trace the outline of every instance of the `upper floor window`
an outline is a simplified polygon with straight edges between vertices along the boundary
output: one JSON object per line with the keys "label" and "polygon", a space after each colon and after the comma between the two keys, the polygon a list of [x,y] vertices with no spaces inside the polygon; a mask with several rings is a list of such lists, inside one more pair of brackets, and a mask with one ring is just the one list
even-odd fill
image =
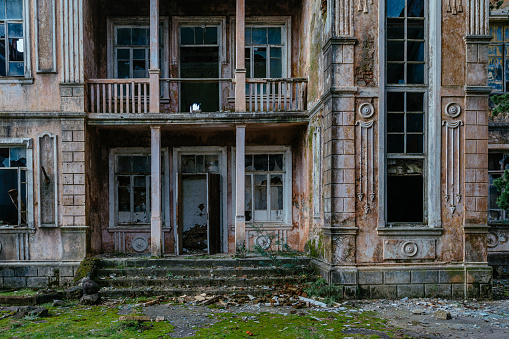
{"label": "upper floor window", "polygon": [[23,15],[23,0],[0,0],[0,76],[25,76],[25,49],[24,38]]}
{"label": "upper floor window", "polygon": [[247,78],[281,78],[285,76],[285,64],[286,53],[285,44],[286,36],[284,26],[247,26],[245,32],[245,60],[246,74]]}
{"label": "upper floor window", "polygon": [[491,42],[488,48],[488,85],[492,87],[495,92],[506,92],[509,87],[509,26],[496,24],[498,25],[490,25],[490,34],[492,38]]}
{"label": "upper floor window", "polygon": [[425,7],[424,0],[387,0],[386,13],[387,18],[386,31],[387,84],[397,84],[401,85],[410,84],[425,84],[425,78]]}

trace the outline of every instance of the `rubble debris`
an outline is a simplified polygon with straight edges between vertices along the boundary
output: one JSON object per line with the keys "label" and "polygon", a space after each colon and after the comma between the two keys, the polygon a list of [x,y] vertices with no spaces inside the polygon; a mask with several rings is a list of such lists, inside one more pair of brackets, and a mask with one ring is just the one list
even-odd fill
{"label": "rubble debris", "polygon": [[86,294],[81,297],[80,302],[83,305],[96,305],[100,303],[101,302],[101,298],[99,294],[95,293],[97,294]]}
{"label": "rubble debris", "polygon": [[448,320],[452,319],[450,312],[442,310],[441,310],[434,312],[434,317],[438,319],[444,320]]}
{"label": "rubble debris", "polygon": [[44,308],[45,307],[23,306],[25,307],[20,307],[18,308],[16,314],[12,317],[16,319],[21,319],[27,316],[38,317],[47,317],[49,316],[48,309]]}
{"label": "rubble debris", "polygon": [[132,321],[145,322],[150,321],[150,318],[146,316],[137,316],[128,315],[124,316],[120,316],[119,318],[119,321]]}

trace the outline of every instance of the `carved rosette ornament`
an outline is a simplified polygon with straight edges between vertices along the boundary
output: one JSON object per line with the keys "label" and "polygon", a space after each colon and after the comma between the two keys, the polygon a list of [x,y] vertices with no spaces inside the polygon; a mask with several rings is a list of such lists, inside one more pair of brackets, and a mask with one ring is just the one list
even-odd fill
{"label": "carved rosette ornament", "polygon": [[[356,124],[358,127],[357,142],[361,151],[357,152],[358,156],[358,162],[360,178],[357,194],[358,201],[364,204],[363,208],[364,214],[368,214],[371,210],[371,206],[376,197],[375,188],[374,164],[375,158],[374,129],[375,119],[367,121],[357,121]],[[361,103],[358,109],[358,112],[361,117],[365,119],[369,119],[373,117],[375,112],[373,105],[369,103]]]}
{"label": "carved rosette ornament", "polygon": [[403,243],[401,249],[403,254],[408,257],[412,257],[416,255],[418,251],[418,247],[417,243],[410,241]]}
{"label": "carved rosette ornament", "polygon": [[138,237],[134,239],[133,239],[131,243],[131,246],[134,251],[139,252],[143,252],[147,250],[148,248],[148,240],[142,237]]}
{"label": "carved rosette ornament", "polygon": [[487,246],[490,248],[492,248],[496,247],[499,243],[499,238],[497,234],[493,232],[489,232],[487,235]]}
{"label": "carved rosette ornament", "polygon": [[265,235],[259,235],[255,240],[256,245],[260,246],[263,250],[266,250],[270,248],[272,242],[269,236]]}
{"label": "carved rosette ornament", "polygon": [[[444,128],[445,136],[445,186],[444,199],[448,205],[451,214],[454,214],[456,210],[456,204],[460,204],[462,197],[461,192],[460,177],[461,165],[460,161],[461,153],[461,127],[465,124],[460,120],[449,121],[445,120],[441,123]],[[445,112],[447,116],[454,119],[460,116],[462,111],[461,106],[457,103],[452,102],[446,105]]]}

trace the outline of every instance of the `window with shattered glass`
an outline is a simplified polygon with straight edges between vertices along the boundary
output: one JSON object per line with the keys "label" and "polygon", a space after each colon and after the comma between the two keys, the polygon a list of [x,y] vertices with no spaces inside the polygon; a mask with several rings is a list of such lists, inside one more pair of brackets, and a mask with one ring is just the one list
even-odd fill
{"label": "window with shattered glass", "polygon": [[18,147],[13,147],[9,148],[5,147],[0,149],[0,226],[25,226],[27,223],[27,200],[28,196],[27,187],[27,165],[26,148]]}
{"label": "window with shattered glass", "polygon": [[245,210],[246,222],[262,222],[266,221],[275,222],[284,222],[284,184],[286,175],[284,164],[284,153],[277,153],[275,154],[247,154],[245,158]]}
{"label": "window with shattered glass", "polygon": [[23,18],[23,0],[0,0],[0,76],[25,76],[25,52]]}
{"label": "window with shattered glass", "polygon": [[489,185],[488,208],[488,222],[493,223],[507,223],[509,220],[509,210],[504,210],[499,208],[497,204],[497,199],[500,195],[501,192],[498,191],[497,187],[494,186],[493,181],[501,177],[506,169],[509,169],[509,153],[499,152],[490,152],[488,155],[488,165]]}

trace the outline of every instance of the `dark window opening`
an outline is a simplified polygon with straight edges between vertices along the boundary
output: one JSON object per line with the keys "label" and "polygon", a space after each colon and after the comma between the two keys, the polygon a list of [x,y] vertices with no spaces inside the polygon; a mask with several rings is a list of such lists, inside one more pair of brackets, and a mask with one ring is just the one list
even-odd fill
{"label": "dark window opening", "polygon": [[387,189],[387,221],[390,223],[420,223],[424,222],[424,199],[423,159],[388,159],[388,166]]}

